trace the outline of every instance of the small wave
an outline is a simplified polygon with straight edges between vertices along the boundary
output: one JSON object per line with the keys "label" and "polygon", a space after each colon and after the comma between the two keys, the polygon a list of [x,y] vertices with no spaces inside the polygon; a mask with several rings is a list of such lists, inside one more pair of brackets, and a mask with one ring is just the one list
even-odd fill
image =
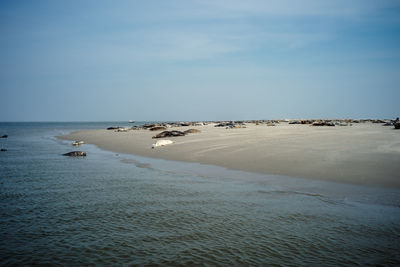
{"label": "small wave", "polygon": [[267,194],[289,195],[297,195],[315,198],[323,202],[334,205],[342,205],[345,203],[342,201],[334,200],[328,197],[318,193],[306,192],[297,191],[283,190],[272,190],[270,191],[258,190],[258,193]]}
{"label": "small wave", "polygon": [[151,164],[147,163],[143,163],[139,161],[132,159],[122,159],[121,162],[129,164],[133,164],[137,167],[140,168],[144,168],[154,170],[154,169]]}
{"label": "small wave", "polygon": [[278,190],[276,190],[266,191],[262,190],[258,190],[259,193],[270,194],[283,194],[298,195],[302,195],[314,197],[324,197],[323,195],[316,193],[303,192],[297,191]]}

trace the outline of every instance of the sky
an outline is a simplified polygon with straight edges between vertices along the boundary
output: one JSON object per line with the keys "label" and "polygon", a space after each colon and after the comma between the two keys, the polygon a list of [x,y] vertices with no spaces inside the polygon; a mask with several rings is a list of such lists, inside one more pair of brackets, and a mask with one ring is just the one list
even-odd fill
{"label": "sky", "polygon": [[400,1],[378,0],[304,0],[300,1],[234,0],[179,0],[117,1],[89,0],[10,1],[2,0],[0,6],[0,121],[109,121],[122,120],[155,121],[275,119],[280,118],[392,118],[400,115]]}

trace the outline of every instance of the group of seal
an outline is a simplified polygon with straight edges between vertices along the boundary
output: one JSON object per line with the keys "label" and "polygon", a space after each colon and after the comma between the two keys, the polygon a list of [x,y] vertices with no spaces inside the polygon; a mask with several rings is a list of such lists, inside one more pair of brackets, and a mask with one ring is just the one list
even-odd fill
{"label": "group of seal", "polygon": [[332,122],[331,121],[319,120],[320,121],[316,121],[311,124],[313,126],[334,126],[336,125]]}
{"label": "group of seal", "polygon": [[[63,154],[64,156],[75,157],[84,157],[86,156],[86,152],[80,151],[73,151],[71,152],[70,152]],[[85,143],[84,142],[84,141],[75,141],[71,144],[74,146],[80,146]]]}
{"label": "group of seal", "polygon": [[185,131],[171,130],[173,131],[164,131],[152,137],[154,139],[158,138],[173,137],[184,136],[191,133],[198,133],[201,131],[197,129],[189,129]]}
{"label": "group of seal", "polygon": [[172,131],[164,131],[152,137],[153,139],[160,138],[170,137],[185,136],[185,133],[181,131],[174,130]]}

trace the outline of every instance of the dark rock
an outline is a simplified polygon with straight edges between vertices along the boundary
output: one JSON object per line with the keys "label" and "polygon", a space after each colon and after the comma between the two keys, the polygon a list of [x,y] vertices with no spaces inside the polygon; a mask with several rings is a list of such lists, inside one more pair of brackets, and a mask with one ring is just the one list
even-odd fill
{"label": "dark rock", "polygon": [[79,157],[86,156],[86,152],[78,151],[71,151],[73,152],[69,152],[62,155],[66,156],[75,157]]}
{"label": "dark rock", "polygon": [[121,127],[111,126],[113,127],[108,127],[107,130],[116,130],[120,128]]}
{"label": "dark rock", "polygon": [[0,137],[2,138],[8,138],[8,135],[4,135],[2,136]]}
{"label": "dark rock", "polygon": [[193,133],[197,133],[202,132],[200,130],[196,129],[189,129],[183,132],[186,134]]}
{"label": "dark rock", "polygon": [[164,131],[152,137],[153,139],[158,138],[171,137],[184,136],[185,134],[185,133],[181,131],[177,131],[175,130],[173,131]]}
{"label": "dark rock", "polygon": [[7,149],[3,148],[1,148],[0,151],[4,151],[3,152],[7,151]]}

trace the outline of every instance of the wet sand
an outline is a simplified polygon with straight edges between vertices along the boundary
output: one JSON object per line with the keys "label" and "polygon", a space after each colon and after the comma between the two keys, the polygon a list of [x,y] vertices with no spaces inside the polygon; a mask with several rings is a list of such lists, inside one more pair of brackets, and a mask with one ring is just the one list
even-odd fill
{"label": "wet sand", "polygon": [[[107,150],[116,152],[178,161],[197,162],[204,164],[216,165],[232,169],[263,173],[332,181],[375,186],[396,187],[400,188],[400,130],[395,130],[391,127],[384,127],[380,124],[364,123],[356,124],[352,126],[320,127],[305,125],[290,125],[285,122],[274,126],[247,124],[247,128],[228,129],[217,127],[213,124],[205,126],[171,128],[167,130],[186,130],[192,128],[202,131],[181,137],[174,137],[162,138],[174,141],[172,145],[152,149],[152,144],[161,139],[151,139],[159,132],[153,132],[146,130],[134,130],[126,132],[116,132],[112,130],[93,130],[79,131],[59,138],[67,140],[81,140]],[[70,150],[84,150],[84,147],[80,148],[75,147]]]}

